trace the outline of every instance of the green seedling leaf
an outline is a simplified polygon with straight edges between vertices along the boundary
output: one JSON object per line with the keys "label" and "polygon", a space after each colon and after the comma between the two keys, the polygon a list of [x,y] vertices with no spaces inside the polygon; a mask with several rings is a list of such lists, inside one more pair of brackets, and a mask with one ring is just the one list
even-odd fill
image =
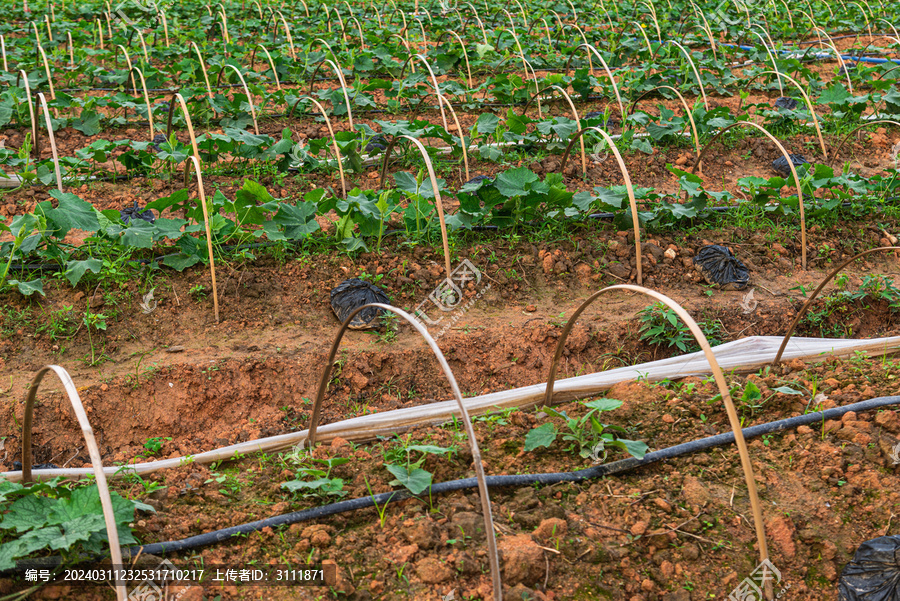
{"label": "green seedling leaf", "polygon": [[96,274],[100,272],[103,266],[103,261],[96,259],[89,259],[81,261],[68,261],[65,276],[72,286],[76,286],[82,278],[84,274],[88,271]]}
{"label": "green seedling leaf", "polygon": [[775,392],[790,395],[801,395],[805,393],[799,391],[788,386],[783,386],[771,389]]}
{"label": "green seedling leaf", "polygon": [[643,441],[637,441],[618,439],[606,443],[617,447],[627,452],[637,459],[643,459],[649,448]]}
{"label": "green seedling leaf", "polygon": [[546,423],[531,430],[525,437],[524,451],[529,452],[541,447],[549,447],[556,439],[558,432],[554,423]]}
{"label": "green seedling leaf", "polygon": [[17,287],[18,291],[25,296],[30,296],[36,292],[41,294],[42,296],[46,296],[43,290],[43,281],[40,279],[33,280],[29,282],[23,282],[13,279],[8,280],[9,285]]}
{"label": "green seedling leaf", "polygon": [[585,406],[598,411],[609,411],[614,410],[622,406],[623,402],[619,400],[603,398],[604,399],[598,399],[584,403]]}
{"label": "green seedling leaf", "polygon": [[416,495],[420,494],[432,485],[432,474],[426,470],[416,467],[410,471],[406,467],[392,464],[386,464],[386,469],[397,478],[389,484],[394,485],[402,485]]}

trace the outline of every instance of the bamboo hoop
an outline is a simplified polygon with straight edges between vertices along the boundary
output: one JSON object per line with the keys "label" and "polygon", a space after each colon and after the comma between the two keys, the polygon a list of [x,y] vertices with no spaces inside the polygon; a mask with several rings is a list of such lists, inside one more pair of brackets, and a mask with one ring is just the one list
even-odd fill
{"label": "bamboo hoop", "polygon": [[323,106],[316,100],[310,96],[305,96],[298,99],[294,104],[289,113],[289,118],[293,113],[300,101],[307,99],[314,103],[319,110],[325,120],[327,127],[332,138],[333,149],[336,155],[340,175],[342,190],[342,196],[346,199],[347,191],[345,177],[342,165],[342,159],[339,148],[336,142],[336,138],[328,115]]}
{"label": "bamboo hoop", "polygon": [[740,421],[731,398],[725,378],[706,337],[693,318],[674,300],[658,292],[639,286],[620,284],[604,288],[589,297],[573,314],[564,327],[559,338],[547,382],[545,405],[551,406],[554,382],[558,363],[568,336],[577,319],[586,308],[603,293],[614,290],[627,290],[647,295],[663,303],[672,309],[688,327],[702,349],[710,367],[723,400],[739,453],[751,506],[761,562],[766,561],[769,557],[764,525],[757,490],[756,483],[748,449],[743,434]]}
{"label": "bamboo hoop", "polygon": [[2,56],[3,68],[5,72],[9,72],[9,69],[7,59],[6,48],[5,43],[5,39],[3,35],[0,35],[0,51],[2,51]]}
{"label": "bamboo hoop", "polygon": [[787,345],[789,340],[792,336],[799,322],[805,315],[808,311],[813,301],[827,284],[840,272],[851,263],[864,256],[876,252],[890,250],[900,250],[899,246],[890,246],[888,247],[881,247],[867,250],[852,257],[843,262],[824,278],[820,284],[806,300],[803,305],[797,313],[788,330],[773,360],[772,365],[778,365]]}
{"label": "bamboo hoop", "polygon": [[698,84],[700,88],[702,97],[704,102],[704,106],[707,111],[709,110],[709,106],[708,101],[703,84],[698,71],[694,62],[685,48],[677,42],[669,40],[670,43],[678,47],[685,56],[693,71]]}
{"label": "bamboo hoop", "polygon": [[[57,376],[62,383],[79,425],[87,447],[100,498],[110,549],[111,562],[113,566],[122,566],[123,564],[115,515],[100,452],[91,426],[77,389],[68,372],[62,367],[55,365],[46,365],[37,372],[28,391],[25,401],[25,413],[23,423],[22,458],[22,481],[25,485],[31,482],[32,470],[32,439],[33,409],[41,382],[46,374],[51,371]],[[124,581],[117,580],[115,586],[118,601],[126,601],[127,594]]]}
{"label": "bamboo hoop", "polygon": [[361,24],[355,16],[352,15],[348,18],[353,20],[357,26],[358,33],[359,37],[361,50],[365,51],[366,49],[363,32],[362,29]]}
{"label": "bamboo hoop", "polygon": [[132,71],[133,71],[133,64],[130,58],[128,51],[121,45],[116,45],[116,52],[114,60],[114,63],[117,67],[117,60],[118,50],[121,49],[126,60],[126,63],[133,90],[136,90],[136,82],[134,79]]}
{"label": "bamboo hoop", "polygon": [[463,52],[464,58],[467,74],[468,80],[467,78],[468,87],[471,88],[473,87],[473,81],[471,71],[470,64],[467,52],[465,45],[462,39],[455,31],[449,30],[448,32],[457,39]]}
{"label": "bamboo hoop", "polygon": [[41,55],[43,61],[48,82],[51,100],[55,100],[55,92],[52,78],[48,60],[45,52],[42,46],[38,45],[38,49]]}
{"label": "bamboo hoop", "polygon": [[[797,191],[800,210],[801,232],[802,260],[802,268],[805,272],[807,268],[807,244],[805,214],[805,210],[802,195],[802,190],[798,174],[787,152],[781,142],[763,127],[755,123],[745,121],[741,121],[724,128],[713,137],[702,150],[698,160],[697,165],[701,161],[703,156],[716,140],[727,131],[738,126],[748,126],[756,128],[769,138],[777,147],[786,160],[793,176]],[[696,168],[696,163],[691,169],[692,175]]]}
{"label": "bamboo hoop", "polygon": [[[67,37],[67,43],[69,55],[69,64],[70,68],[75,68],[74,59],[74,52],[73,41],[71,36],[71,32],[67,31],[66,33]],[[4,49],[4,60],[5,58],[5,47]],[[5,68],[5,59],[4,61],[4,70]],[[2,45],[1,41],[0,45]]]}
{"label": "bamboo hoop", "polygon": [[[825,36],[828,40],[828,44],[834,52],[839,62],[845,73],[847,79],[849,92],[852,94],[854,93],[850,74],[850,70],[847,66],[840,53],[837,49],[828,33],[821,29],[822,28],[815,27],[816,30]],[[819,45],[822,45],[821,41]]]}
{"label": "bamboo hoop", "polygon": [[[214,307],[214,314],[216,323],[220,323],[216,276],[209,214],[206,199],[198,154],[194,154],[189,156],[190,161],[185,163],[185,184],[187,187],[189,169],[189,165],[193,165],[197,179],[198,188],[198,192],[204,216],[204,224],[207,240],[207,247],[210,263],[210,269],[213,293]],[[190,122],[186,107],[183,107],[187,119],[190,125]],[[179,93],[178,98],[183,102]],[[196,144],[194,141],[195,153],[196,151]]]}
{"label": "bamboo hoop", "polygon": [[143,94],[147,109],[149,128],[149,138],[152,143],[155,136],[154,133],[154,126],[153,122],[152,109],[144,76],[140,68],[135,66],[131,69],[137,72],[141,81],[142,85]]}
{"label": "bamboo hoop", "polygon": [[645,92],[634,101],[630,107],[628,114],[631,115],[636,107],[637,103],[646,96],[656,90],[663,89],[668,89],[675,93],[679,99],[688,117],[694,139],[696,152],[698,157],[700,153],[700,146],[699,135],[692,114],[692,112],[684,97],[678,90],[671,86],[663,85],[652,89]]}
{"label": "bamboo hoop", "polygon": [[440,192],[433,166],[430,158],[424,146],[416,139],[407,135],[399,135],[392,138],[384,152],[384,157],[381,174],[380,183],[381,189],[384,189],[390,152],[400,138],[405,138],[411,141],[415,144],[424,160],[432,187],[438,212],[439,220],[441,231],[447,277],[449,279],[452,273],[451,261],[446,224],[444,214]]}
{"label": "bamboo hoop", "polygon": [[869,126],[884,123],[891,124],[900,127],[900,122],[889,120],[878,120],[867,122],[857,127],[845,136],[838,145],[832,157],[836,159],[839,155],[840,150],[853,134]]}
{"label": "bamboo hoop", "polygon": [[38,92],[37,96],[42,108],[44,115],[47,129],[50,142],[52,155],[55,169],[55,174],[58,188],[60,192],[64,192],[62,183],[60,167],[56,143],[49,111],[46,100],[43,93]]}
{"label": "bamboo hoop", "polygon": [[291,52],[291,56],[292,60],[296,61],[296,53],[289,26],[284,16],[280,11],[276,11],[280,17],[285,30]]}
{"label": "bamboo hoop", "polygon": [[[409,57],[401,69],[398,79],[403,80],[406,66],[415,59],[419,59],[424,64],[430,75],[433,87],[437,94],[441,94],[441,91],[438,82],[434,73],[426,58],[421,54],[417,53]],[[439,109],[441,114],[442,122],[444,129],[448,130],[448,125],[442,103],[439,102]]]}
{"label": "bamboo hoop", "polygon": [[350,131],[354,131],[354,126],[352,114],[352,109],[347,91],[347,85],[340,68],[335,62],[326,58],[321,61],[313,72],[307,94],[311,96],[316,75],[321,67],[322,63],[328,63],[335,71],[341,84],[341,90],[344,97],[347,108]]}
{"label": "bamboo hoop", "polygon": [[255,66],[255,52],[257,48],[262,48],[267,58],[274,75],[275,80],[277,89],[281,91],[282,89],[279,76],[274,64],[274,62],[268,50],[263,45],[258,43],[251,54],[251,70],[253,70]]}
{"label": "bamboo hoop", "polygon": [[207,89],[209,99],[212,100],[213,94],[208,75],[202,55],[199,48],[196,43],[192,41],[191,45],[194,49],[198,57],[198,59]]}
{"label": "bamboo hoop", "polygon": [[[465,141],[463,130],[452,105],[441,92],[433,92],[432,94],[438,98],[439,104],[445,104],[450,111],[458,132],[459,133],[460,143],[465,169],[466,181],[470,179],[468,158],[467,155],[467,145]],[[409,117],[410,120],[414,119],[426,96],[417,106],[415,111]]]}
{"label": "bamboo hoop", "polygon": [[502,601],[502,581],[488,490],[486,483],[483,465],[477,439],[457,382],[447,361],[434,339],[420,321],[404,311],[393,306],[379,303],[371,303],[356,309],[341,326],[332,344],[319,385],[308,432],[308,439],[310,451],[314,448],[317,429],[325,394],[340,343],[353,318],[364,309],[376,308],[392,312],[408,322],[425,341],[435,356],[449,383],[469,440],[480,495],[493,582],[494,600]]}
{"label": "bamboo hoop", "polygon": [[32,150],[36,159],[40,160],[40,155],[38,141],[38,129],[36,116],[34,110],[33,100],[28,77],[24,70],[19,70],[19,74],[17,78],[16,86],[18,87],[19,81],[23,81],[26,94],[26,101],[28,105],[31,122],[33,145]]}
{"label": "bamboo hoop", "polygon": [[564,153],[561,165],[561,171],[564,170],[573,144],[576,139],[583,139],[583,134],[589,130],[595,131],[601,135],[610,147],[622,174],[629,200],[632,217],[633,232],[634,232],[637,269],[637,281],[639,285],[643,285],[642,276],[642,255],[640,229],[636,200],[631,179],[625,163],[612,138],[603,129],[593,126],[589,126],[573,134]]}
{"label": "bamboo hoop", "polygon": [[[795,85],[802,95],[809,110],[820,142],[820,146],[823,152],[823,156],[827,161],[828,157],[826,147],[817,116],[812,103],[809,97],[798,81],[787,75],[781,75],[786,79]],[[758,75],[767,74],[774,74],[778,75],[778,71],[763,71]]]}
{"label": "bamboo hoop", "polygon": [[159,10],[158,12],[161,17],[162,22],[163,26],[166,46],[168,48],[170,47],[169,34],[168,30],[167,21],[164,10]]}
{"label": "bamboo hoop", "polygon": [[782,96],[784,96],[784,88],[780,73],[778,70],[777,64],[774,56],[767,45],[766,46],[765,39],[757,32],[750,29],[750,33],[757,36],[760,40],[764,48],[772,63],[774,72],[776,73],[778,85]]}
{"label": "bamboo hoop", "polygon": [[[607,74],[611,82],[620,111],[620,116],[624,119],[625,114],[624,107],[615,77],[600,53],[593,45],[586,43],[577,47],[569,57],[566,66],[565,72],[568,73],[571,61],[578,49],[585,48],[590,60],[590,53],[592,52],[596,55]],[[591,68],[591,75],[593,75],[593,68]]]}
{"label": "bamboo hoop", "polygon": [[259,131],[256,114],[253,102],[253,99],[247,86],[246,82],[241,73],[234,65],[230,64],[224,65],[231,68],[237,75],[247,96],[248,103],[249,105],[254,128],[254,133],[259,136]]}
{"label": "bamboo hoop", "polygon": [[143,34],[140,30],[136,30],[142,49],[145,59],[145,61],[149,64],[150,60],[149,55]]}

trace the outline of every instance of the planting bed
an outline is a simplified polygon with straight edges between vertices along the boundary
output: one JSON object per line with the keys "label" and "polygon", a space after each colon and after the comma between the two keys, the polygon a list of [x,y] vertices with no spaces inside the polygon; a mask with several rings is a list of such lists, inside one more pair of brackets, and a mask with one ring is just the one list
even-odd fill
{"label": "planting bed", "polygon": [[[493,532],[487,537],[477,459],[460,415],[376,438],[363,425],[341,438],[325,426],[453,399],[456,385],[463,400],[547,382],[561,340],[557,380],[675,357],[701,348],[673,309],[632,291],[605,292],[567,329],[578,307],[606,285],[641,285],[684,309],[713,347],[755,335],[795,337],[863,339],[900,336],[900,222],[897,203],[900,106],[897,10],[879,2],[749,6],[687,0],[611,3],[517,1],[511,6],[411,2],[278,3],[78,3],[7,7],[0,23],[0,334],[0,600],[136,598],[132,587],[61,585],[26,579],[26,569],[108,565],[110,549],[90,452],[68,389],[48,375],[30,415],[24,401],[36,371],[55,363],[71,374],[107,475],[125,565],[150,569],[166,558],[181,567],[337,566],[327,586],[254,586],[197,582],[137,599],[493,599],[600,599],[659,601],[741,598],[767,544],[778,599],[837,599],[841,573],[863,541],[900,533],[900,416],[893,405],[817,418],[817,412],[899,392],[894,340],[875,354],[823,355],[736,369],[717,382],[711,373],[658,380],[651,370],[587,397],[471,411],[481,466],[488,477],[564,473],[600,466],[744,428],[808,414],[807,424],[748,438],[749,459],[742,464],[737,441],[581,481],[528,480],[489,488]],[[313,410],[338,323],[329,292],[351,277],[381,288],[396,308],[421,316],[415,328],[399,317],[382,318],[375,330],[346,332],[328,376],[318,423]],[[749,285],[712,286],[693,260],[708,245],[726,246],[750,273]],[[166,553],[157,545],[284,515],[290,518]],[[294,433],[289,443],[204,460],[203,452]],[[36,485],[21,487],[23,451],[30,421]],[[419,331],[428,330],[456,379],[452,384]],[[460,264],[478,276],[455,289],[446,284]],[[852,257],[871,251],[848,264],[803,308],[821,282]],[[298,433],[322,426],[315,449]],[[156,463],[167,468],[136,473],[128,466]],[[355,499],[356,508],[338,513],[332,505]]]}

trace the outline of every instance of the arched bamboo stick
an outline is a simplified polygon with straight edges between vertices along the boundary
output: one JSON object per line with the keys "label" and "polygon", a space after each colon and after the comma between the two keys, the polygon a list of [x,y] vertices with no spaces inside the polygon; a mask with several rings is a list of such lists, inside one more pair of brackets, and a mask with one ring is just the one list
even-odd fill
{"label": "arched bamboo stick", "polygon": [[725,378],[706,337],[693,318],[674,300],[658,292],[639,286],[622,284],[607,287],[590,296],[573,314],[566,324],[559,338],[547,382],[545,405],[550,406],[552,402],[553,387],[557,368],[566,340],[577,319],[586,308],[605,292],[616,290],[627,290],[647,295],[663,303],[673,310],[687,326],[702,349],[709,364],[726,410],[738,449],[750,501],[761,563],[769,558],[761,507],[759,502],[755,478],[747,446],[742,432],[741,423],[731,398]]}
{"label": "arched bamboo stick", "polygon": [[571,61],[578,49],[585,48],[589,58],[592,51],[595,54],[606,72],[611,82],[620,111],[620,116],[624,118],[625,114],[624,107],[618,87],[614,76],[599,51],[591,44],[586,43],[577,47],[569,57],[566,66],[566,74],[568,72]]}
{"label": "arched bamboo stick", "polygon": [[634,101],[631,106],[628,113],[630,115],[632,114],[638,102],[647,95],[658,89],[666,89],[670,90],[676,94],[685,110],[687,116],[692,130],[692,131],[698,158],[700,153],[699,136],[693,117],[691,109],[683,96],[678,90],[670,86],[665,85],[663,86],[659,86],[645,92]]}
{"label": "arched bamboo stick", "polygon": [[[797,191],[800,210],[801,232],[802,260],[802,268],[805,272],[807,268],[807,239],[806,234],[805,211],[802,195],[802,189],[798,174],[788,153],[780,141],[764,128],[758,124],[746,121],[741,121],[724,128],[715,135],[702,150],[698,160],[697,165],[701,161],[703,156],[716,140],[727,131],[733,128],[741,126],[749,126],[757,129],[769,138],[777,147],[787,162],[787,164],[791,171]],[[695,173],[696,163],[691,169],[691,173]]]}
{"label": "arched bamboo stick", "polygon": [[19,74],[17,78],[16,86],[18,87],[19,81],[23,81],[26,94],[26,99],[29,109],[29,114],[31,121],[32,135],[33,145],[32,150],[36,159],[40,159],[38,140],[38,128],[36,116],[34,110],[33,100],[28,77],[24,70],[19,70]]}
{"label": "arched bamboo stick", "polygon": [[210,100],[213,98],[213,94],[205,64],[201,53],[199,48],[196,43],[192,41],[191,45],[194,49],[197,55],[199,63],[200,63],[201,69],[208,92],[208,96]]}
{"label": "arched bamboo stick", "polygon": [[876,120],[874,121],[869,121],[855,128],[844,137],[838,145],[833,154],[833,159],[837,159],[839,153],[843,146],[849,139],[852,135],[861,130],[872,125],[879,124],[891,124],[900,127],[900,122],[889,120]]}
{"label": "arched bamboo stick", "polygon": [[314,103],[319,110],[325,120],[327,127],[332,138],[332,143],[333,149],[336,155],[340,176],[342,189],[342,195],[345,199],[347,194],[346,183],[342,163],[342,159],[331,122],[323,106],[316,100],[310,96],[306,96],[298,99],[294,104],[289,113],[289,117],[292,115],[297,105],[301,101],[305,99],[309,100]]}
{"label": "arched bamboo stick", "polygon": [[259,136],[259,131],[256,114],[253,102],[253,98],[241,73],[234,65],[230,64],[224,65],[231,68],[237,75],[247,96],[248,105],[249,105],[254,128],[254,133]]}
{"label": "arched bamboo stick", "polygon": [[[193,165],[197,180],[198,188],[198,192],[204,217],[204,224],[207,240],[207,247],[209,258],[213,293],[214,309],[214,314],[216,323],[220,322],[215,268],[210,221],[202,177],[199,158],[196,147],[196,142],[192,139],[196,153],[189,157],[190,161],[185,163],[185,173],[187,177],[189,165]],[[190,120],[185,106],[183,109],[190,125]],[[178,98],[183,102],[179,93]]]}
{"label": "arched bamboo stick", "polygon": [[149,128],[149,138],[152,142],[155,136],[154,131],[152,109],[144,76],[140,68],[135,66],[131,69],[137,72],[142,85],[143,94],[147,109]]}
{"label": "arched bamboo stick", "polygon": [[431,160],[424,146],[416,139],[407,135],[400,135],[392,138],[384,152],[384,158],[381,175],[380,188],[384,188],[390,151],[400,138],[406,138],[414,143],[418,149],[425,163],[435,198],[435,202],[437,207],[442,238],[447,278],[451,277],[452,272],[447,230],[439,187]]}
{"label": "arched bamboo stick", "polygon": [[50,141],[51,149],[55,170],[55,174],[58,188],[60,192],[64,191],[63,189],[58,155],[53,128],[46,100],[43,94],[39,92],[37,95],[39,101],[42,107],[48,132],[48,136]]}
{"label": "arched bamboo stick", "polygon": [[576,139],[583,139],[583,134],[589,130],[595,131],[601,135],[610,147],[620,169],[629,199],[632,216],[633,231],[635,239],[637,281],[639,285],[643,285],[642,276],[642,258],[640,226],[635,196],[630,176],[624,161],[613,140],[608,133],[600,128],[590,126],[572,134],[561,163],[561,171],[564,170],[573,144]]}
{"label": "arched bamboo stick", "polygon": [[799,322],[805,315],[808,311],[813,301],[827,284],[840,272],[851,263],[864,256],[875,252],[891,250],[898,251],[900,247],[894,246],[882,247],[867,250],[848,259],[833,270],[819,285],[806,300],[796,315],[785,335],[772,363],[774,365],[778,365],[787,345],[789,340],[792,336]]}
{"label": "arched bamboo stick", "polygon": [[436,358],[450,385],[452,393],[457,403],[470,445],[480,495],[493,582],[494,599],[502,601],[502,582],[489,496],[480,452],[473,426],[458,385],[450,367],[436,342],[421,322],[404,311],[393,306],[379,303],[371,303],[356,309],[341,326],[334,340],[320,381],[309,427],[308,439],[310,451],[314,448],[317,429],[325,394],[330,378],[339,345],[353,318],[362,311],[368,308],[376,308],[394,313],[409,323],[426,342]]}
{"label": "arched bamboo stick", "polygon": [[[23,423],[22,458],[22,482],[27,485],[31,480],[32,456],[32,439],[33,409],[41,382],[46,374],[51,371],[60,379],[82,432],[91,462],[98,490],[110,548],[110,559],[113,566],[123,565],[115,515],[98,445],[77,389],[68,372],[62,367],[55,365],[47,365],[40,369],[35,376],[28,391],[25,401],[25,413]],[[119,580],[114,583],[118,601],[125,601],[127,594],[124,581]]]}
{"label": "arched bamboo stick", "polygon": [[461,37],[455,32],[449,29],[448,32],[457,39],[463,52],[464,58],[467,74],[467,79],[468,87],[471,88],[473,87],[473,81],[471,71],[470,64],[467,52],[465,45]]}
{"label": "arched bamboo stick", "polygon": [[313,73],[307,93],[311,96],[316,75],[321,67],[322,63],[328,63],[334,70],[338,77],[347,108],[350,131],[354,131],[354,127],[352,113],[352,109],[347,91],[347,86],[340,68],[335,62],[326,58],[319,63]]}
{"label": "arched bamboo stick", "polygon": [[251,54],[251,70],[254,70],[255,66],[255,53],[257,48],[262,48],[268,60],[271,69],[272,69],[277,88],[280,92],[282,89],[279,76],[275,67],[274,62],[269,52],[266,47],[261,44],[256,44],[252,53]]}
{"label": "arched bamboo stick", "polygon": [[685,56],[693,71],[698,84],[700,88],[702,97],[704,102],[704,106],[707,111],[709,110],[709,106],[708,101],[703,84],[695,64],[687,50],[682,45],[675,41],[669,40],[670,43],[678,47]]}

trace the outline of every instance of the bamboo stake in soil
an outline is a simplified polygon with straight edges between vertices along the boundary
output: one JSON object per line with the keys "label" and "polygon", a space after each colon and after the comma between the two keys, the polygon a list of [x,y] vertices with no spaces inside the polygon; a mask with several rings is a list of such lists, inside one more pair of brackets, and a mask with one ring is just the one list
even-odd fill
{"label": "bamboo stake in soil", "polygon": [[819,285],[807,299],[801,308],[797,313],[788,330],[772,362],[773,365],[778,365],[787,345],[789,340],[793,334],[796,327],[799,322],[807,312],[813,301],[827,284],[831,280],[846,267],[851,263],[864,256],[875,252],[891,250],[898,251],[900,247],[896,246],[882,247],[867,250],[848,259],[842,263],[826,276]]}
{"label": "bamboo stake in soil", "polygon": [[217,325],[219,322],[219,311],[214,259],[212,242],[212,238],[209,215],[201,172],[199,159],[194,155],[189,156],[190,161],[186,161],[184,171],[185,187],[189,186],[189,179],[190,167],[193,166],[197,178],[198,190],[201,206],[204,216],[204,225],[207,241],[207,247],[210,263],[210,269],[213,293],[214,307],[214,314]]}
{"label": "bamboo stake in soil", "polygon": [[36,159],[40,159],[40,154],[38,140],[38,129],[36,116],[34,110],[33,100],[28,77],[24,70],[20,70],[16,83],[16,88],[22,80],[26,94],[26,99],[29,109],[29,115],[31,120],[32,136],[33,145],[32,150],[33,154]]}
{"label": "bamboo stake in soil", "polygon": [[833,159],[836,159],[839,155],[839,153],[843,146],[853,134],[863,129],[872,125],[885,123],[900,126],[900,122],[889,120],[877,120],[867,122],[857,127],[846,135],[838,145],[833,155]]}
{"label": "bamboo stake in soil", "polygon": [[6,51],[5,43],[5,39],[3,35],[0,35],[0,52],[2,52],[2,56],[3,68],[5,72],[9,72]]}
{"label": "bamboo stake in soil", "polygon": [[440,192],[432,162],[424,146],[415,138],[405,135],[401,135],[392,138],[384,152],[384,159],[382,167],[380,182],[380,188],[384,189],[390,151],[400,138],[405,138],[413,142],[418,149],[426,165],[433,192],[438,213],[440,226],[441,230],[447,278],[449,279],[452,273],[451,262],[446,224],[444,214]]}
{"label": "bamboo stake in soil", "polygon": [[801,235],[802,259],[802,268],[805,272],[807,268],[807,244],[805,214],[805,210],[802,195],[802,190],[798,174],[788,153],[780,141],[776,138],[763,127],[755,123],[745,121],[741,121],[728,126],[719,131],[707,144],[701,152],[697,162],[691,169],[692,175],[695,171],[697,166],[701,162],[704,155],[718,138],[730,129],[741,126],[748,126],[756,128],[769,138],[777,147],[787,162],[793,176],[798,196],[800,211]]}
{"label": "bamboo stake in soil", "polygon": [[[115,515],[99,449],[91,426],[76,387],[71,377],[64,368],[54,365],[48,365],[40,369],[35,376],[29,389],[25,401],[25,413],[23,423],[22,458],[22,479],[25,484],[31,483],[33,409],[41,382],[48,372],[52,371],[61,381],[80,427],[89,453],[99,495],[110,547],[111,563],[115,566],[123,566]],[[124,581],[117,580],[115,586],[118,601],[125,601],[127,594]]]}
{"label": "bamboo stake in soil", "polygon": [[671,40],[668,42],[678,47],[684,55],[689,63],[695,75],[695,77],[700,88],[701,94],[704,102],[704,106],[707,111],[709,110],[709,105],[703,84],[696,66],[689,53],[682,45],[674,41]]}
{"label": "bamboo stake in soil", "polygon": [[54,164],[57,186],[60,192],[63,192],[60,167],[56,143],[49,111],[45,97],[42,93],[38,93],[37,96],[43,110],[44,115],[51,147],[52,155]]}
{"label": "bamboo stake in soil", "polygon": [[[566,66],[566,73],[568,73],[570,62],[579,48],[585,48],[590,60],[591,52],[592,52],[596,55],[609,78],[615,94],[620,111],[620,116],[624,119],[625,114],[624,107],[615,77],[600,53],[593,45],[585,43],[577,47],[569,57]],[[593,69],[591,66],[591,75],[593,75]]]}
{"label": "bamboo stake in soil", "polygon": [[141,81],[144,99],[146,104],[149,127],[149,138],[152,143],[154,137],[154,129],[152,111],[152,107],[150,103],[148,92],[144,76],[140,68],[135,66],[131,69],[137,72]]}
{"label": "bamboo stake in soil", "polygon": [[312,76],[310,79],[310,84],[307,92],[308,96],[312,96],[314,82],[319,70],[324,63],[328,63],[336,73],[341,84],[341,90],[344,97],[348,115],[348,119],[350,131],[354,131],[352,112],[350,101],[347,91],[347,85],[340,67],[333,61],[326,58],[319,63],[314,71]]}
{"label": "bamboo stake in soil", "polygon": [[451,369],[435,340],[420,321],[404,311],[390,305],[375,303],[361,306],[353,312],[341,326],[332,344],[319,385],[308,431],[308,439],[310,452],[314,448],[317,429],[325,394],[340,343],[353,318],[362,311],[368,308],[376,308],[392,312],[408,322],[420,334],[435,356],[449,383],[468,437],[480,496],[490,563],[491,567],[494,596],[495,601],[502,601],[502,581],[490,500],[479,447],[472,423],[458,385]]}
{"label": "bamboo stake in soil", "polygon": [[255,57],[256,49],[260,47],[264,51],[269,62],[270,68],[272,69],[277,88],[280,92],[282,89],[278,73],[275,67],[274,62],[269,52],[266,47],[261,44],[257,44],[254,48],[251,54],[251,70],[254,70],[255,64]]}
{"label": "bamboo stake in soil", "polygon": [[249,106],[254,127],[254,133],[259,136],[259,130],[257,122],[257,119],[253,102],[253,98],[250,93],[246,83],[241,73],[234,65],[226,64],[226,67],[230,67],[237,75],[242,85],[247,97],[247,101]]}
{"label": "bamboo stake in soil", "polygon": [[628,114],[631,115],[636,107],[637,104],[642,98],[656,90],[662,89],[666,89],[670,90],[677,95],[685,111],[692,129],[697,155],[699,157],[700,152],[699,135],[693,118],[691,109],[683,96],[678,90],[670,86],[664,85],[649,90],[637,98],[630,107]]}
{"label": "bamboo stake in soil", "polygon": [[552,403],[553,386],[559,361],[569,334],[577,319],[586,308],[603,293],[614,290],[628,290],[648,295],[670,307],[688,327],[702,349],[709,364],[722,398],[737,445],[748,491],[755,527],[761,563],[769,558],[764,525],[752,466],[743,433],[740,420],[734,407],[724,375],[704,334],[692,317],[677,302],[658,292],[639,286],[623,284],[606,287],[589,297],[573,314],[566,324],[559,338],[547,382],[545,405],[549,407]]}
{"label": "bamboo stake in soil", "polygon": [[305,96],[297,99],[287,116],[290,118],[300,101],[305,100],[310,100],[318,108],[324,119],[327,127],[332,139],[332,146],[335,153],[341,180],[342,192],[342,197],[346,198],[347,194],[345,177],[342,165],[342,159],[339,148],[336,142],[336,137],[327,113],[322,105],[316,100],[310,96]]}
{"label": "bamboo stake in soil", "polygon": [[638,284],[642,286],[642,256],[640,232],[640,226],[634,192],[630,176],[624,161],[613,140],[608,133],[597,127],[590,126],[577,132],[572,135],[562,158],[560,172],[564,172],[571,149],[576,139],[583,139],[583,135],[587,130],[592,130],[600,134],[610,147],[622,174],[629,200],[631,209],[633,229],[635,240],[637,279]]}

